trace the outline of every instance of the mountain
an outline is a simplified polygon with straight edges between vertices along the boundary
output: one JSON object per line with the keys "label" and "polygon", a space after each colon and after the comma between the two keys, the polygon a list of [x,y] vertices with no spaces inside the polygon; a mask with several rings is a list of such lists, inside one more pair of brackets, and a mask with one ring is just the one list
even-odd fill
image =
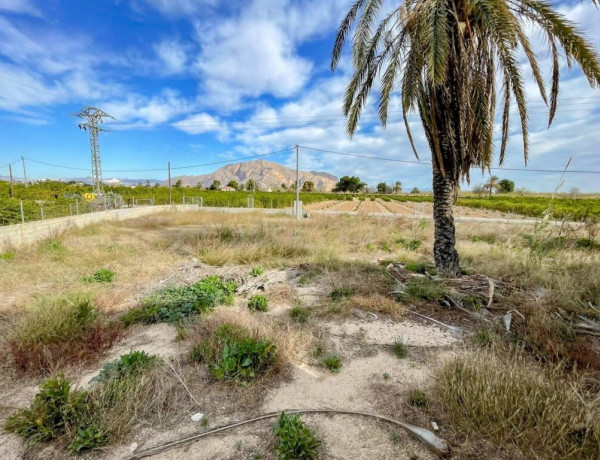
{"label": "mountain", "polygon": [[[199,183],[204,187],[208,187],[216,180],[220,181],[221,186],[225,186],[232,180],[241,183],[246,183],[249,179],[255,180],[260,190],[281,188],[281,184],[285,184],[289,187],[294,184],[296,175],[295,170],[288,168],[277,163],[261,160],[249,162],[227,165],[210,174],[191,176],[179,176],[171,178],[173,185],[177,180],[181,180],[184,186],[195,186]],[[315,190],[322,191],[329,191],[334,188],[338,178],[330,174],[324,172],[306,171],[299,171],[299,178],[301,184],[307,181],[312,181],[315,186]]]}

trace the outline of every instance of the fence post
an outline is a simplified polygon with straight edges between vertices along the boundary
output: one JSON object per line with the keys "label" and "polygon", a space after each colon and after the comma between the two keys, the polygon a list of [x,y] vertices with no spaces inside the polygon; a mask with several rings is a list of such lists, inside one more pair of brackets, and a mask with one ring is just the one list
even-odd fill
{"label": "fence post", "polygon": [[71,217],[73,215],[72,208],[72,203],[69,203],[69,208]]}
{"label": "fence post", "polygon": [[23,202],[21,199],[20,204],[20,210],[22,223],[25,223],[25,219],[23,207]]}
{"label": "fence post", "polygon": [[41,204],[40,207],[41,220],[44,220],[44,216],[43,207]]}
{"label": "fence post", "polygon": [[79,215],[79,209],[78,200],[76,200],[76,214]]}

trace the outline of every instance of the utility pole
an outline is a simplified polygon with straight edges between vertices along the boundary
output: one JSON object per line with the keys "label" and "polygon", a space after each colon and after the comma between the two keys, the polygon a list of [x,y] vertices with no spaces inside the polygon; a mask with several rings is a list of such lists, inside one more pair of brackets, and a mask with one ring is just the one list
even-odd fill
{"label": "utility pole", "polygon": [[21,156],[22,163],[23,169],[24,179],[25,183],[25,187],[28,188],[28,184],[27,175],[26,171],[25,160],[23,156]]}
{"label": "utility pole", "polygon": [[300,203],[299,196],[299,145],[295,145],[296,153],[296,204],[295,208],[296,212],[296,216],[299,220],[301,217]]}
{"label": "utility pole", "polygon": [[14,195],[14,187],[12,169],[12,165],[10,164],[7,166],[9,167],[10,185],[10,197],[12,198],[16,197]]}
{"label": "utility pole", "polygon": [[97,198],[104,196],[102,178],[101,163],[98,139],[98,132],[106,130],[98,126],[106,118],[115,119],[101,110],[93,107],[86,107],[74,115],[86,121],[78,124],[79,128],[90,133],[91,165],[91,170],[94,187],[94,192]]}
{"label": "utility pole", "polygon": [[169,204],[172,204],[172,199],[171,180],[171,165],[169,161],[168,164],[168,180],[169,198]]}

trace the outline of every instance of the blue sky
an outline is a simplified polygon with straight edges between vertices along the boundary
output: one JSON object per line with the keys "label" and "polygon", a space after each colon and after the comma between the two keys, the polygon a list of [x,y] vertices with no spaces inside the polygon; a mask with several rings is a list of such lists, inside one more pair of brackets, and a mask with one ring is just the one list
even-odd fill
{"label": "blue sky", "polygon": [[[352,1],[346,0],[256,0],[220,2],[216,0],[109,0],[92,2],[77,0],[0,0],[0,166],[22,156],[45,162],[82,168],[89,168],[88,134],[78,130],[76,120],[68,115],[87,105],[96,106],[117,118],[100,138],[104,178],[118,177],[164,179],[167,171],[114,173],[107,170],[164,169],[168,160],[176,167],[222,161],[279,150],[299,144],[323,149],[414,161],[400,118],[395,111],[385,132],[377,123],[373,96],[358,132],[351,140],[346,136],[340,101],[352,70],[348,54],[335,74],[329,70],[329,55],[336,28]],[[579,72],[567,70],[566,63],[561,70],[563,78],[558,116],[547,131],[547,112],[531,79],[527,79],[531,106],[530,169],[562,169],[572,155],[571,169],[600,171],[600,90],[591,90]],[[302,150],[301,169],[358,175],[372,186],[381,181],[402,181],[406,188],[430,189],[430,170],[427,166],[377,161]],[[599,11],[588,2],[562,3],[561,12],[580,24],[593,44],[600,45]],[[514,179],[518,186],[536,190],[553,190],[560,180],[559,174],[495,171],[498,176]],[[29,176],[40,178],[82,177],[89,173],[28,163]],[[577,187],[584,191],[600,191],[600,175],[567,174],[562,189]],[[522,149],[516,119],[506,167],[523,168]],[[544,73],[549,74],[549,59],[536,33],[530,35],[540,56]],[[290,166],[295,164],[292,152],[266,158]],[[427,160],[428,150],[414,118],[419,153]],[[176,171],[194,175],[213,171],[215,165]],[[472,185],[484,181],[480,171],[473,172]],[[398,110],[397,94],[389,110]]]}

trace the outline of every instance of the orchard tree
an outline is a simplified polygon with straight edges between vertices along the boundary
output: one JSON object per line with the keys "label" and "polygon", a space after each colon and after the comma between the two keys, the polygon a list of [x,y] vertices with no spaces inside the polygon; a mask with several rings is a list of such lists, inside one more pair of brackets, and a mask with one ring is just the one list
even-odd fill
{"label": "orchard tree", "polygon": [[220,190],[221,186],[221,182],[218,180],[214,180],[211,185],[210,184],[209,190]]}
{"label": "orchard tree", "polygon": [[356,193],[362,191],[366,187],[366,183],[362,182],[359,177],[355,176],[348,176],[346,175],[341,178],[336,184],[334,191]]}
{"label": "orchard tree", "polygon": [[239,183],[236,181],[234,180],[232,180],[228,182],[227,186],[233,188],[237,190],[239,186]]}
{"label": "orchard tree", "polygon": [[507,179],[503,179],[498,182],[497,191],[500,193],[509,193],[514,191],[515,189],[515,182],[511,180]]}
{"label": "orchard tree", "polygon": [[314,191],[314,182],[312,181],[307,181],[305,182],[304,182],[302,187],[302,191],[306,192],[310,192]]}

